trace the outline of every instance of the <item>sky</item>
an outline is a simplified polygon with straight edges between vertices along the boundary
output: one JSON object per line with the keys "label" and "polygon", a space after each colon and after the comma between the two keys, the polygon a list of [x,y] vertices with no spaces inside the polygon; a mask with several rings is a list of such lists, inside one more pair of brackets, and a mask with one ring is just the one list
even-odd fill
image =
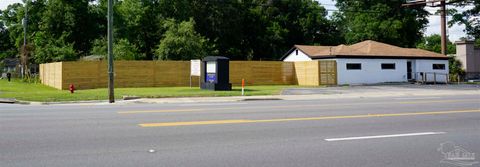
{"label": "sky", "polygon": [[[426,35],[436,34],[440,34],[440,16],[436,15],[433,15],[429,17],[429,24],[427,27],[426,31]],[[465,28],[464,26],[455,25],[447,29],[449,30],[446,32],[449,36],[450,41],[456,41],[460,38],[466,36],[465,32],[463,32]],[[334,6],[335,2],[332,0],[316,0],[318,1],[327,9],[336,10],[336,7]],[[0,0],[0,9],[5,9],[9,4],[22,2],[22,0]],[[435,11],[439,8],[427,8],[427,10],[431,13],[435,13]],[[456,10],[462,11],[462,9],[458,9]],[[447,18],[447,20],[449,19],[451,18]]]}

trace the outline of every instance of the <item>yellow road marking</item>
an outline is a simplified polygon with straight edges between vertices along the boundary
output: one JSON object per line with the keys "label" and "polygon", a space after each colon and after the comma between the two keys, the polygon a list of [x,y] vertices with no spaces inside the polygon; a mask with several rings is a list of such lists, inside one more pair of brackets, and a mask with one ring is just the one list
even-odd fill
{"label": "yellow road marking", "polygon": [[236,110],[258,109],[286,109],[293,108],[316,107],[327,107],[331,106],[340,107],[350,106],[363,105],[370,105],[397,104],[412,104],[435,103],[450,103],[459,102],[478,101],[478,99],[468,99],[464,100],[446,100],[424,101],[414,101],[392,102],[376,102],[360,103],[338,104],[323,104],[305,105],[301,105],[279,106],[266,106],[244,107],[236,107],[214,108],[208,108],[210,109],[204,108],[201,109],[197,108],[184,109],[168,110],[156,110],[136,111],[132,111],[116,112],[119,114],[131,114],[154,113],[162,113],[185,112],[205,111],[224,110],[233,110],[238,109]]}
{"label": "yellow road marking", "polygon": [[156,123],[144,124],[140,124],[140,126],[145,127],[158,127],[175,126],[179,126],[198,125],[209,125],[222,124],[226,124],[245,123],[249,123],[252,121],[250,120],[215,120],[213,121],[204,121],[186,122],[179,122],[161,123]]}
{"label": "yellow road marking", "polygon": [[275,119],[253,120],[248,120],[244,119],[240,120],[219,120],[203,121],[181,122],[177,122],[155,123],[151,123],[139,124],[139,126],[144,127],[162,127],[181,126],[204,125],[228,124],[251,123],[256,123],[277,122],[300,121],[324,120],[339,119],[365,118],[380,117],[386,117],[407,116],[430,115],[441,115],[445,114],[466,113],[475,113],[480,112],[480,109],[476,109],[474,110],[467,110],[445,111],[423,112],[397,113],[383,114],[373,114],[357,115],[335,116],[314,117],[298,118],[289,118]]}

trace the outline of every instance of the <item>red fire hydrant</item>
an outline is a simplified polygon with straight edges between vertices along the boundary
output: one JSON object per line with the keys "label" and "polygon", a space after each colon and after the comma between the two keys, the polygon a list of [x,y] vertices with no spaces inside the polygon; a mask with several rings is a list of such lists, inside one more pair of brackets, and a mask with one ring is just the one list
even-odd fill
{"label": "red fire hydrant", "polygon": [[74,93],[75,89],[74,85],[72,84],[70,84],[69,89],[72,94]]}

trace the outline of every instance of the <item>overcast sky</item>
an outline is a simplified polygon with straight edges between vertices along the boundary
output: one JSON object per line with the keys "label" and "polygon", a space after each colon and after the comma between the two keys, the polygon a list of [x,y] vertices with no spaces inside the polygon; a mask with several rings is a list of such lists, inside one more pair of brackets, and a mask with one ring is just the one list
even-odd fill
{"label": "overcast sky", "polygon": [[[440,32],[440,18],[438,15],[434,15],[429,17],[429,22],[430,22],[427,28],[426,33],[427,35],[434,34],[439,34]],[[448,29],[448,33],[450,41],[455,41],[462,37],[466,36],[464,32],[462,31],[465,29],[464,26],[460,26],[456,25]],[[336,9],[334,5],[336,3],[332,0],[318,0],[319,2],[325,6],[325,8],[334,10]],[[23,2],[20,0],[0,0],[0,9],[4,9],[10,4],[14,3]],[[439,8],[427,8],[428,11],[432,13],[436,13],[434,12]],[[458,9],[456,10],[460,10],[462,9]]]}

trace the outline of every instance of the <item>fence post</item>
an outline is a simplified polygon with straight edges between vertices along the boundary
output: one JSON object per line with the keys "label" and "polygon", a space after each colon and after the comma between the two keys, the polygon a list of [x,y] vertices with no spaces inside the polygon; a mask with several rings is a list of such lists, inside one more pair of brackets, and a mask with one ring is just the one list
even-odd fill
{"label": "fence post", "polygon": [[245,83],[245,79],[242,79],[242,87],[241,92],[243,97],[245,95],[244,91]]}

